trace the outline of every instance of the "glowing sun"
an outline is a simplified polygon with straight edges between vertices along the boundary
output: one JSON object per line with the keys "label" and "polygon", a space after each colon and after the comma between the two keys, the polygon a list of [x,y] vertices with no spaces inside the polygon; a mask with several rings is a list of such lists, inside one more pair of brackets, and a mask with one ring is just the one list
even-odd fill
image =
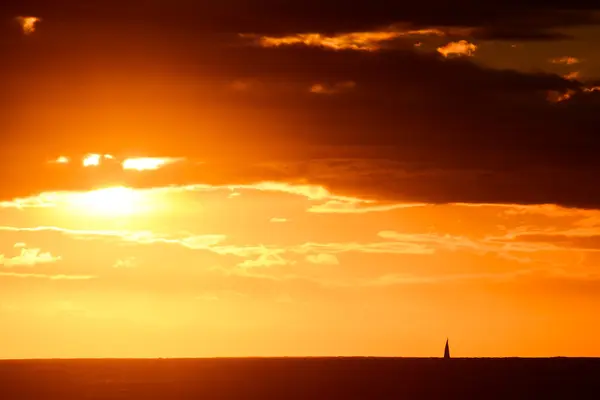
{"label": "glowing sun", "polygon": [[140,211],[141,201],[141,194],[134,189],[123,187],[110,187],[77,194],[73,196],[70,200],[71,205],[83,210],[87,213],[91,214],[117,216],[118,215],[128,215]]}

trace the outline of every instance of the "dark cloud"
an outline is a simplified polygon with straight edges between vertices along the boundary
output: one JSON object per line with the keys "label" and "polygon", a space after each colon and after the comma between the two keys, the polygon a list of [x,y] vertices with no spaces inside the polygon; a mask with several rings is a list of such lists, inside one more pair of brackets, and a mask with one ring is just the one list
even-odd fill
{"label": "dark cloud", "polygon": [[[335,51],[297,46],[263,49],[234,34],[215,33],[190,36],[134,29],[110,31],[108,21],[103,32],[95,32],[83,23],[60,27],[40,24],[38,35],[6,41],[0,47],[6,62],[2,67],[2,145],[0,170],[4,178],[3,199],[45,190],[89,187],[104,182],[143,185],[198,182],[235,183],[275,179],[323,184],[339,192],[392,201],[535,203],[556,203],[569,206],[600,207],[600,187],[595,184],[600,148],[597,92],[584,92],[581,83],[555,75],[483,68],[467,58],[444,59],[439,54],[403,47],[375,52]],[[172,166],[156,173],[123,175],[118,168],[80,171],[44,163],[57,155],[90,152],[136,155],[182,156],[206,160],[208,164],[192,167]],[[346,82],[354,82],[352,89],[325,96],[310,91],[313,86],[338,87]],[[573,91],[572,99],[556,104],[548,101],[548,92],[563,93]],[[240,90],[231,89],[233,82],[253,82]],[[375,8],[364,10],[365,21],[377,13]],[[476,17],[464,11],[456,13],[458,19]],[[507,7],[505,13],[516,13],[524,7]],[[430,18],[448,18],[444,15],[430,10]],[[147,23],[148,19],[140,17],[130,23]],[[130,11],[120,8],[120,18]],[[279,9],[266,10],[276,16]],[[99,22],[103,13],[93,14]],[[179,22],[185,25],[186,13]]]}
{"label": "dark cloud", "polygon": [[8,1],[3,7],[3,14],[9,16],[29,14],[46,17],[48,24],[53,20],[75,21],[79,23],[161,28],[182,32],[187,30],[230,33],[249,32],[277,34],[301,32],[331,32],[369,30],[375,27],[402,22],[415,27],[442,26],[461,26],[478,27],[482,36],[517,39],[541,38],[556,38],[563,35],[553,30],[566,27],[597,23],[598,19],[591,11],[600,9],[589,2],[559,0],[546,2],[507,0],[500,4],[470,0],[451,2],[436,0],[425,2],[391,2],[387,0],[356,1],[326,0],[287,1],[275,0],[264,0],[257,2],[234,0],[224,0],[217,2],[200,2],[191,0],[153,1],[119,1],[111,0],[82,2],[77,0],[64,0],[49,2],[41,0]]}

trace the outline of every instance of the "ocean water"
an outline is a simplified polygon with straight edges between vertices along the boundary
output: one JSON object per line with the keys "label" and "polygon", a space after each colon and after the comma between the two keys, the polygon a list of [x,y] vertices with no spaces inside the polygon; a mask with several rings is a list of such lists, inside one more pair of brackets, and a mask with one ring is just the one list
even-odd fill
{"label": "ocean water", "polygon": [[116,359],[94,360],[52,360],[0,361],[0,400],[133,399],[137,400],[158,399],[170,400],[181,399],[436,399],[488,399],[492,398],[555,399],[600,399],[600,359],[584,358],[492,359],[358,358],[242,358],[236,359],[156,359],[132,360]]}

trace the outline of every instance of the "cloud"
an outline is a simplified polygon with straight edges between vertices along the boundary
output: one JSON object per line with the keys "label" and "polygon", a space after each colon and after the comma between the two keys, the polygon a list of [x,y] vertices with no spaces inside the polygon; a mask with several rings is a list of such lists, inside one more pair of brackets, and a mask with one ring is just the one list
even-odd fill
{"label": "cloud", "polygon": [[[4,207],[36,193],[88,189],[116,182],[125,186],[148,187],[182,186],[203,183],[208,187],[249,186],[266,181],[281,188],[316,187],[339,196],[378,201],[370,205],[420,203],[476,203],[553,204],[583,208],[600,207],[600,194],[592,171],[600,167],[597,128],[600,118],[594,108],[600,92],[586,90],[584,83],[554,74],[492,69],[471,61],[469,57],[443,57],[436,53],[397,46],[376,51],[325,51],[319,47],[301,45],[270,47],[245,46],[239,38],[225,35],[223,41],[207,40],[176,55],[172,47],[157,43],[153,52],[134,57],[145,68],[123,65],[123,73],[137,79],[124,79],[121,86],[103,78],[94,81],[76,56],[78,47],[64,46],[72,62],[61,61],[61,73],[32,68],[26,79],[37,82],[35,93],[22,94],[28,101],[12,103],[21,111],[5,114],[12,127],[24,126],[20,116],[30,115],[41,107],[48,110],[36,113],[36,127],[19,133],[13,159],[0,158],[0,172],[16,185],[4,186],[0,192]],[[63,154],[91,151],[125,155],[132,147],[146,156],[181,157],[206,161],[201,167],[182,162],[144,174],[88,168],[83,171],[51,165],[38,168],[39,162]],[[125,113],[137,128],[116,132],[104,126],[92,129],[106,134],[73,135],[73,131],[91,132],[92,109],[107,109],[106,126],[118,123]],[[298,18],[311,26],[296,30],[291,26],[276,35],[257,29],[259,36],[289,36],[299,32],[367,32],[375,26],[353,29],[316,29],[323,15],[308,10],[316,20]],[[243,94],[224,88],[236,79],[292,86],[294,91],[249,91]],[[453,20],[452,26],[478,26],[494,24],[482,14],[457,15],[456,9],[434,18]],[[316,83],[324,85],[353,81],[357,89],[346,95],[318,95],[307,90]],[[404,13],[416,30],[444,24],[425,21],[432,13],[417,12],[411,6]],[[147,96],[137,95],[151,77],[158,88],[151,107]],[[81,97],[107,86],[111,99],[92,98],[84,108]],[[1,76],[8,83],[15,81],[15,97],[26,84],[14,71]],[[534,25],[556,27],[555,11],[542,15]],[[103,41],[102,60],[116,60],[119,53]],[[30,55],[36,67],[53,61],[43,52]],[[45,142],[54,143],[52,151],[38,146],[34,152],[23,144]],[[548,102],[549,91],[560,97],[570,96],[569,101]],[[510,11],[521,23],[533,14]],[[66,81],[67,88],[58,96],[52,87]],[[394,13],[378,26],[387,26],[396,19]],[[49,104],[70,113],[50,113]],[[63,80],[79,71],[82,80]],[[569,20],[585,21],[578,13]],[[7,133],[16,137],[17,131],[11,127]],[[326,20],[335,26],[338,16]],[[385,18],[375,7],[370,12]],[[503,155],[512,154],[509,165]],[[155,71],[157,63],[165,74]],[[507,14],[497,17],[509,21]]]}
{"label": "cloud", "polygon": [[94,279],[97,277],[90,275],[72,275],[56,274],[52,275],[48,274],[28,273],[4,272],[0,271],[0,277],[28,278],[38,279],[59,280],[87,280]]}
{"label": "cloud", "polygon": [[101,156],[102,155],[96,154],[87,154],[82,161],[83,166],[86,167],[93,166],[97,166],[100,164]]}
{"label": "cloud", "polygon": [[560,64],[571,65],[576,64],[581,62],[581,60],[575,57],[567,56],[562,56],[564,57],[559,57],[551,59],[550,60],[551,63],[556,64]]}
{"label": "cloud", "polygon": [[578,71],[573,71],[568,73],[562,76],[564,77],[564,78],[568,80],[576,80],[579,78],[580,72]]}
{"label": "cloud", "polygon": [[162,166],[180,161],[182,159],[174,158],[169,158],[147,157],[141,157],[139,158],[131,158],[125,159],[122,163],[123,169],[128,170],[135,170],[139,171],[150,170],[155,170],[161,168]]}
{"label": "cloud", "polygon": [[382,43],[403,37],[412,36],[444,36],[445,32],[438,28],[414,29],[392,25],[385,30],[343,33],[332,35],[327,35],[319,33],[300,33],[292,35],[276,37],[274,36],[261,36],[253,34],[241,34],[242,37],[255,40],[260,46],[267,47],[273,47],[299,45],[318,47],[334,50],[376,51],[381,48]]}
{"label": "cloud", "polygon": [[6,267],[25,266],[33,266],[39,264],[53,263],[61,260],[61,256],[54,256],[49,252],[43,252],[38,248],[21,248],[19,255],[12,257],[7,257],[4,255],[0,255],[0,264]]}
{"label": "cloud", "polygon": [[335,94],[352,90],[356,87],[356,83],[351,81],[341,82],[330,86],[323,84],[315,84],[310,87],[310,92],[317,94]]}
{"label": "cloud", "polygon": [[135,258],[133,257],[127,257],[129,258],[122,259],[118,259],[113,266],[115,268],[135,268],[137,263]]}
{"label": "cloud", "polygon": [[[252,260],[246,260],[238,264],[239,267],[244,268],[268,267],[289,265],[295,263],[286,259],[281,255],[286,251],[282,249],[276,249],[268,248],[265,246],[259,246],[261,253],[256,259]],[[235,254],[235,250],[230,253]],[[214,249],[218,252],[219,252],[219,249]],[[226,253],[229,251],[225,251]]]}
{"label": "cloud", "polygon": [[30,35],[35,32],[36,28],[36,26],[41,20],[40,18],[31,16],[20,16],[16,18],[20,25],[22,30],[25,35]]}
{"label": "cloud", "polygon": [[437,284],[453,282],[486,281],[495,281],[500,282],[513,281],[519,278],[531,276],[539,271],[531,269],[523,269],[502,273],[457,274],[437,275],[433,275],[429,276],[425,275],[405,274],[387,274],[363,283],[364,286],[374,286],[378,287],[383,286],[406,285],[415,284]]}
{"label": "cloud", "polygon": [[437,48],[437,51],[445,57],[448,57],[454,55],[459,55],[472,56],[477,49],[476,45],[465,40],[459,40],[461,41],[447,43],[446,45]]}
{"label": "cloud", "polygon": [[232,198],[241,195],[240,190],[278,192],[304,197],[312,202],[306,211],[314,213],[358,213],[381,212],[404,208],[425,206],[425,203],[385,204],[377,201],[333,194],[324,187],[316,185],[296,185],[283,182],[259,182],[254,184],[240,185],[189,185],[157,187],[142,189],[134,189],[126,187],[108,187],[84,192],[76,191],[48,192],[29,197],[0,202],[0,208],[19,208],[17,209],[48,207],[67,207],[72,211],[77,210],[109,215],[115,213],[120,214],[139,213],[151,209],[151,203],[157,194],[204,192],[223,190],[231,191],[228,197]]}
{"label": "cloud", "polygon": [[0,231],[19,232],[55,232],[70,236],[77,239],[86,240],[98,238],[113,239],[118,239],[127,242],[142,244],[153,244],[158,243],[173,244],[196,250],[201,249],[207,249],[225,240],[227,236],[218,234],[212,235],[173,235],[163,234],[145,230],[141,231],[113,230],[83,230],[63,228],[54,226],[22,227],[0,226]]}
{"label": "cloud", "polygon": [[336,265],[340,264],[338,258],[334,255],[330,254],[320,253],[321,254],[312,255],[308,255],[306,258],[307,261],[314,264],[331,265]]}
{"label": "cloud", "polygon": [[348,213],[353,214],[358,214],[374,212],[384,212],[399,209],[428,206],[424,203],[389,204],[379,204],[375,201],[365,201],[357,202],[347,201],[331,200],[320,204],[311,206],[307,211],[314,213],[339,213],[343,214]]}
{"label": "cloud", "polygon": [[275,223],[284,223],[289,221],[286,218],[274,217],[270,219],[270,222]]}
{"label": "cloud", "polygon": [[52,163],[61,164],[67,164],[70,162],[70,158],[65,156],[60,156],[55,159],[56,160],[51,161]]}
{"label": "cloud", "polygon": [[95,167],[100,166],[103,160],[113,160],[115,156],[108,154],[103,154],[90,153],[88,154],[87,154],[83,157],[82,162],[83,167]]}

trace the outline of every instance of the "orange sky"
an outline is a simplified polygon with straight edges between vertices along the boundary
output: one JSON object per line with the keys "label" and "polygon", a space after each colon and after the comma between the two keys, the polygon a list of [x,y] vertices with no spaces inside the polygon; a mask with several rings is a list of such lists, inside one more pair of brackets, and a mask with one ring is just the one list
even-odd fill
{"label": "orange sky", "polygon": [[429,4],[377,7],[378,0],[366,8],[310,6],[255,9],[235,0],[207,4],[183,0],[123,4],[118,13],[106,2],[79,3],[67,0],[60,7],[38,2],[11,3],[0,24],[0,136],[0,358],[286,356],[440,356],[447,336],[454,356],[600,356],[600,326],[594,317],[600,305],[600,187],[597,183],[600,148],[599,10],[566,10],[552,5],[494,9],[492,19],[484,3],[464,12]]}
{"label": "orange sky", "polygon": [[243,186],[179,186],[137,190],[122,188],[85,192],[49,193],[2,204],[0,234],[2,268],[0,272],[2,335],[1,353],[4,358],[39,357],[150,357],[288,355],[368,355],[437,356],[447,335],[457,356],[499,356],[598,355],[600,350],[596,342],[600,327],[589,318],[600,304],[595,287],[599,257],[593,240],[598,235],[600,212],[554,206],[381,204],[358,205],[358,199],[338,197],[319,187],[261,183]]}

